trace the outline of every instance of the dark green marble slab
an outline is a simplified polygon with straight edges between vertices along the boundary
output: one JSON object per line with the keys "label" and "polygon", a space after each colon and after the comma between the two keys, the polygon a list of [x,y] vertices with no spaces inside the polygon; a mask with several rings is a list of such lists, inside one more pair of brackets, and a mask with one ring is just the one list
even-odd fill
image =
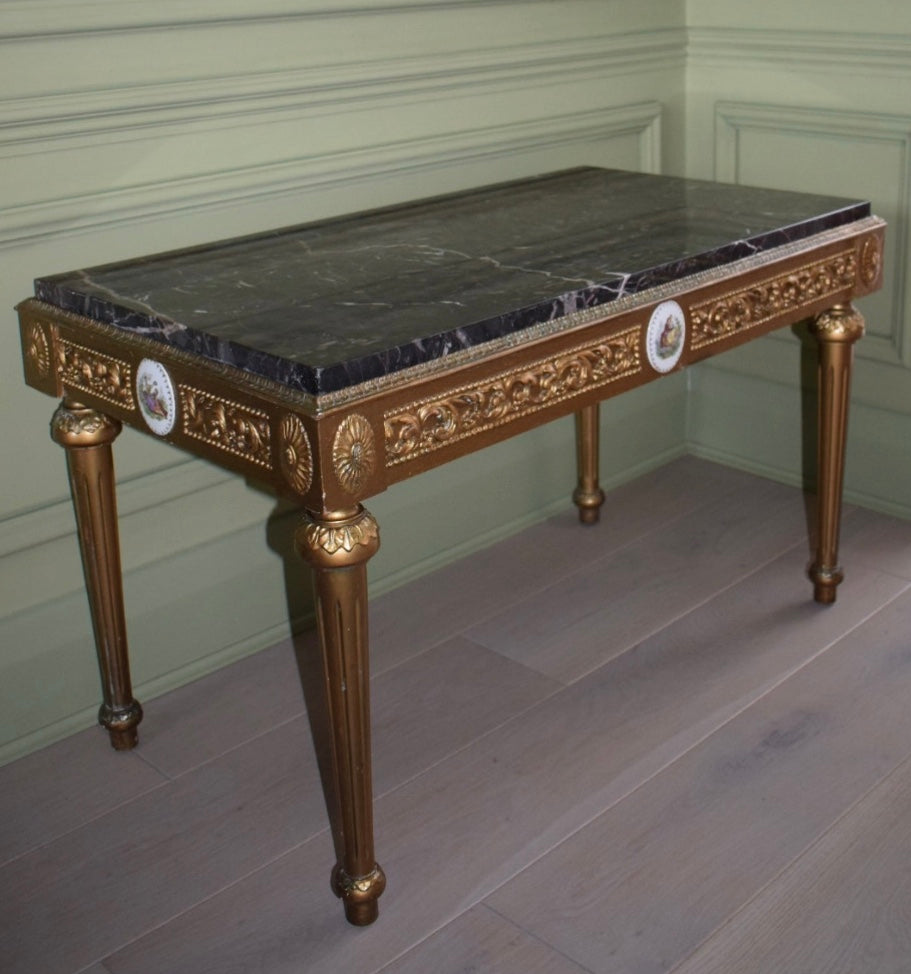
{"label": "dark green marble slab", "polygon": [[35,295],[51,304],[317,395],[337,391],[550,321],[796,241],[870,215],[867,202],[609,170],[578,169],[356,215],[36,280]]}

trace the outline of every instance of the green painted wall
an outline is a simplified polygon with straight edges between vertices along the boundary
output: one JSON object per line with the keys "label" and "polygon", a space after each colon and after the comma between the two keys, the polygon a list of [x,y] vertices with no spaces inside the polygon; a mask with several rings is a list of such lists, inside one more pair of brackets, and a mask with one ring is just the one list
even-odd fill
{"label": "green painted wall", "polygon": [[[888,224],[883,291],[857,304],[867,320],[867,335],[856,347],[856,365],[846,471],[846,496],[852,501],[911,518],[911,295],[909,291],[909,199],[911,172],[911,6],[902,0],[872,0],[863,4],[796,3],[772,0],[759,4],[721,0],[687,0],[686,138],[687,174],[723,180],[868,198]],[[811,474],[793,417],[802,400],[799,337],[785,330],[690,371],[688,446],[693,452],[798,484]]]}
{"label": "green painted wall", "polygon": [[[871,332],[860,351],[849,461],[848,494],[866,503],[911,516],[907,416],[911,399],[906,307],[911,11],[902,1],[873,0],[857,10],[816,0],[801,3],[682,0],[337,0],[5,0],[0,8],[0,307],[8,308],[0,335],[0,457],[0,762],[93,722],[98,699],[97,677],[61,453],[46,434],[53,402],[22,385],[13,303],[29,294],[34,276],[503,179],[586,163],[872,196],[890,226],[887,292],[865,306]],[[126,430],[116,447],[126,594],[137,696],[146,698],[282,638],[289,626],[281,549],[295,517],[263,493],[161,443]],[[602,434],[607,484],[627,479],[687,449],[796,482],[802,475],[802,445],[793,417],[801,399],[797,341],[788,334],[761,342],[605,405]],[[370,503],[383,528],[383,549],[370,566],[373,591],[381,591],[566,506],[574,476],[571,423],[562,421],[394,488]],[[307,597],[292,602],[306,617]]]}

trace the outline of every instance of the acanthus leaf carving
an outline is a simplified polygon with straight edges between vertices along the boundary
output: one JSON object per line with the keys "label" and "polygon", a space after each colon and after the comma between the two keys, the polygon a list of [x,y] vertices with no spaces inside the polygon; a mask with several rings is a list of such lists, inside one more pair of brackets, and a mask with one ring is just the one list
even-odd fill
{"label": "acanthus leaf carving", "polygon": [[472,385],[440,398],[416,403],[388,414],[385,419],[386,463],[393,464],[404,462],[454,442],[534,412],[578,394],[640,371],[640,328],[636,327],[611,337],[494,377]]}
{"label": "acanthus leaf carving", "polygon": [[834,256],[789,273],[699,304],[691,305],[692,348],[699,348],[758,326],[788,311],[797,310],[821,298],[830,296],[855,285],[857,277],[857,260],[852,250]]}
{"label": "acanthus leaf carving", "polygon": [[269,417],[265,412],[240,404],[194,387],[180,385],[179,392],[182,406],[183,432],[187,435],[267,469],[272,470]]}

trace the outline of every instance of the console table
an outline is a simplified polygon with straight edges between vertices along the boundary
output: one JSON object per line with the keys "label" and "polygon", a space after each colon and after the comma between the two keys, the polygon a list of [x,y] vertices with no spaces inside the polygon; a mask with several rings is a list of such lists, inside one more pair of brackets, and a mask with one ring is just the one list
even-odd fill
{"label": "console table", "polygon": [[577,415],[578,483],[573,496],[583,523],[595,523],[604,497],[598,483],[598,402],[781,327],[810,317],[819,352],[818,540],[811,576],[816,601],[833,602],[842,576],[837,555],[852,347],[865,326],[850,301],[880,287],[884,222],[871,215],[869,203],[587,167],[38,280],[34,296],[18,306],[27,383],[62,400],[51,421],[52,438],[65,448],[104,692],[99,718],[119,750],[134,747],[142,711],[131,690],[122,591],[111,445],[124,422],[291,496],[303,508],[294,546],[312,567],[329,711],[333,779],[326,791],[337,857],[331,883],[352,924],[372,923],[386,881],[373,852],[366,563],[380,545],[377,523],[361,502],[399,481],[569,413]]}

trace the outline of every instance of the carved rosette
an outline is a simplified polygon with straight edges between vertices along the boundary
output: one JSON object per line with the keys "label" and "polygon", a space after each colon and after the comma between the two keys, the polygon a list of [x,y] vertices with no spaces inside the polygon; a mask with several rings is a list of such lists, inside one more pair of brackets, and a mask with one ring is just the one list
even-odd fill
{"label": "carved rosette", "polygon": [[86,392],[119,406],[132,410],[135,408],[132,386],[131,368],[128,363],[68,341],[58,341],[56,370],[61,383],[68,389]]}
{"label": "carved rosette", "polygon": [[880,272],[882,257],[880,242],[878,236],[872,235],[864,239],[860,252],[860,278],[864,285],[869,286],[873,284]]}
{"label": "carved rosette", "polygon": [[353,414],[345,418],[338,428],[333,441],[332,456],[333,468],[339,484],[347,493],[354,495],[360,492],[377,468],[377,453],[373,431],[368,421],[360,414]]}
{"label": "carved rosette", "polygon": [[279,428],[280,453],[279,458],[280,467],[287,481],[296,492],[303,494],[311,487],[313,473],[313,459],[308,437],[302,421],[296,415],[289,413],[284,416]]}
{"label": "carved rosette", "polygon": [[326,520],[317,521],[308,514],[304,516],[295,536],[297,548],[301,555],[316,567],[327,568],[349,567],[367,561],[379,548],[379,527],[372,515],[362,507],[353,516],[334,521]]}
{"label": "carved rosette", "polygon": [[189,386],[180,386],[179,391],[182,407],[184,433],[211,446],[244,459],[263,468],[272,469],[269,416],[264,412]]}
{"label": "carved rosette", "polygon": [[854,286],[857,278],[857,260],[853,252],[844,252],[826,260],[816,262],[797,271],[698,305],[691,306],[692,347],[699,348],[758,326],[778,316]]}
{"label": "carved rosette", "polygon": [[539,361],[527,368],[502,374],[439,399],[416,403],[387,415],[385,421],[385,438],[388,464],[401,463],[546,407],[580,393],[641,371],[638,327],[593,345],[582,347],[564,355]]}
{"label": "carved rosette", "polygon": [[39,379],[46,379],[50,373],[51,358],[49,342],[44,328],[36,322],[30,322],[27,326],[25,332],[25,354],[30,367]]}

